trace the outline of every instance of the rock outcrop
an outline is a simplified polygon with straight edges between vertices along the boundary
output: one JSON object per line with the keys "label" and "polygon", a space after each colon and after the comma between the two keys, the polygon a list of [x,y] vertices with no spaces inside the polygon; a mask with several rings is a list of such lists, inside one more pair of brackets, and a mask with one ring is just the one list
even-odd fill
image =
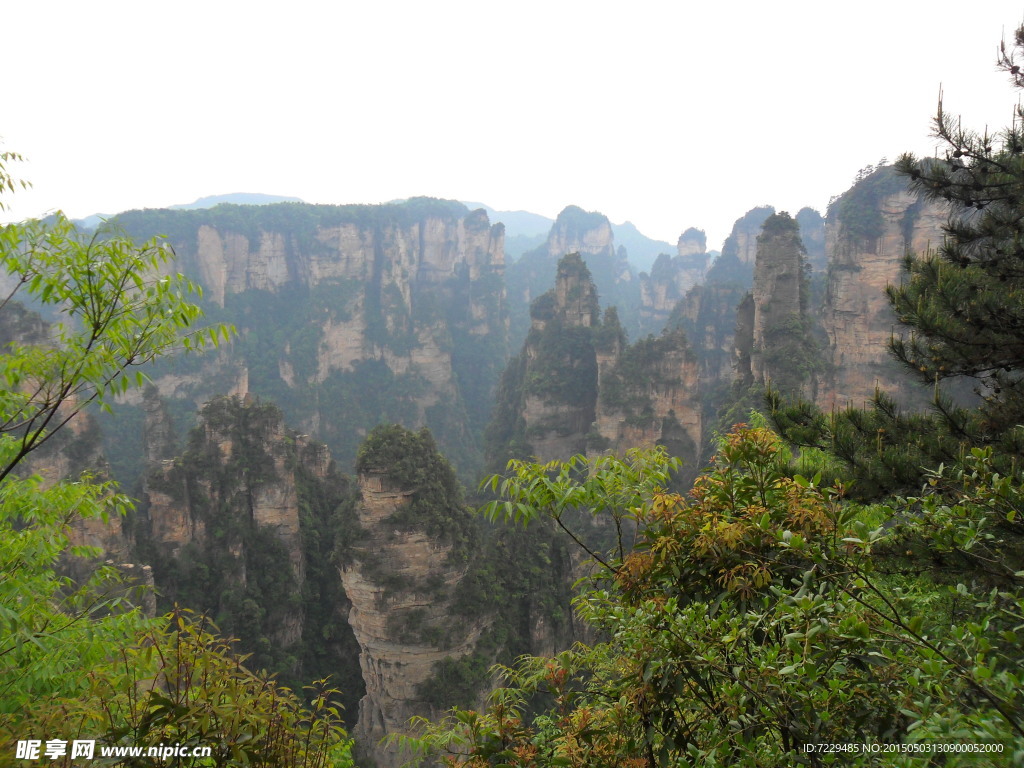
{"label": "rock outcrop", "polygon": [[611,451],[620,455],[630,448],[662,444],[694,464],[701,432],[700,365],[681,330],[629,344],[616,307],[610,307],[600,320],[597,293],[586,265],[577,253],[560,260],[555,288],[535,301],[531,309],[532,327],[520,355],[513,359],[504,373],[488,441],[488,465],[498,470],[509,456],[532,456],[541,461],[564,460],[577,454]]}
{"label": "rock outcrop", "polygon": [[453,691],[442,692],[445,682],[437,677],[440,665],[455,663],[473,653],[480,638],[492,619],[459,616],[455,604],[460,583],[467,574],[472,523],[471,513],[463,507],[455,476],[447,462],[438,454],[429,433],[412,434],[399,427],[383,427],[373,432],[361,451],[358,467],[361,499],[356,507],[360,536],[341,568],[341,577],[352,606],[347,618],[358,642],[366,694],[359,702],[357,726],[353,732],[362,751],[380,768],[395,768],[405,762],[397,749],[379,744],[386,735],[407,732],[412,716],[439,717],[452,703]]}
{"label": "rock outcrop", "polygon": [[826,223],[829,278],[821,322],[828,339],[827,353],[831,366],[820,384],[817,399],[818,405],[825,410],[850,404],[860,406],[874,394],[876,385],[883,391],[908,398],[915,388],[908,376],[888,355],[888,340],[898,326],[885,291],[888,285],[899,283],[902,278],[902,260],[908,252],[921,254],[940,245],[943,237],[941,228],[948,218],[948,210],[943,206],[925,201],[909,191],[905,180],[890,167],[883,167],[861,180],[833,204]]}
{"label": "rock outcrop", "polygon": [[532,327],[522,353],[525,363],[525,376],[521,417],[532,454],[542,461],[568,457],[586,451],[585,437],[595,418],[597,390],[597,361],[592,339],[592,330],[600,322],[597,292],[588,269],[580,254],[570,254],[559,261],[554,290],[538,299],[531,308]]}
{"label": "rock outcrop", "polygon": [[[149,541],[172,556],[189,543],[206,543],[215,530],[236,536],[241,544],[242,530],[230,530],[235,523],[271,533],[286,549],[296,581],[301,580],[304,562],[299,536],[299,514],[297,484],[293,465],[296,451],[305,447],[313,454],[307,465],[314,473],[325,474],[329,460],[325,447],[299,443],[286,431],[279,409],[248,397],[215,400],[203,410],[200,426],[192,434],[188,452],[180,460],[164,459],[147,478]],[[166,422],[160,409],[150,407],[150,434],[156,433]],[[238,573],[243,585],[246,578],[244,566]]]}
{"label": "rock outcrop", "polygon": [[703,231],[690,228],[680,236],[677,247],[677,255],[673,257],[663,253],[656,259],[649,274],[641,273],[639,277],[641,290],[640,320],[642,333],[661,333],[675,307],[693,287],[703,282],[710,263],[710,257],[706,249],[706,237]]}
{"label": "rock outcrop", "polygon": [[743,274],[751,273],[756,259],[757,247],[757,241],[764,223],[776,210],[771,206],[761,206],[752,209],[735,222],[730,234],[723,244],[720,258],[724,259],[726,264],[734,260],[747,267]]}
{"label": "rock outcrop", "polygon": [[[805,272],[805,250],[801,240],[797,222],[784,211],[767,218],[758,237],[752,297],[751,347],[749,352],[750,372],[739,371],[739,376],[760,383],[772,381],[797,387],[800,381],[809,382],[811,370],[797,370],[808,356],[801,353],[812,343],[807,317],[807,282]],[[740,315],[737,326],[747,319]]]}
{"label": "rock outcrop", "polygon": [[707,394],[721,389],[723,382],[732,382],[736,361],[736,346],[737,308],[744,297],[752,288],[757,237],[765,220],[775,212],[773,207],[759,207],[749,211],[736,222],[719,255],[704,275],[703,282],[693,287],[675,306],[666,324],[667,329],[683,328],[699,360],[702,390]]}
{"label": "rock outcrop", "polygon": [[812,272],[824,272],[827,267],[827,256],[825,239],[825,220],[818,211],[808,207],[803,207],[797,214],[795,218],[799,226],[799,232],[801,241],[805,247],[807,264]]}
{"label": "rock outcrop", "polygon": [[658,337],[649,336],[630,345],[623,343],[624,337],[617,332],[617,319],[610,308],[606,313],[597,341],[598,397],[594,424],[587,440],[588,451],[592,456],[607,451],[623,456],[629,448],[662,445],[673,455],[682,459],[687,473],[694,471],[698,461],[702,435],[702,415],[699,362],[682,330],[669,331]]}
{"label": "rock outcrop", "polygon": [[[351,688],[344,692],[351,705],[359,696],[351,631],[345,630],[348,606],[338,578],[328,566],[333,550],[343,551],[351,542],[339,537],[351,502],[346,480],[337,474],[327,448],[287,429],[277,407],[249,396],[217,399],[205,407],[184,455],[152,464],[135,532],[139,551],[151,555],[156,585],[164,598],[216,616],[220,630],[240,638],[243,650],[254,654],[253,664],[285,674],[285,679],[305,682],[329,674]],[[165,419],[160,409],[150,404],[150,434],[158,433]]]}
{"label": "rock outcrop", "polygon": [[507,276],[511,324],[510,340],[514,348],[522,343],[530,329],[530,320],[527,310],[533,301],[549,289],[555,279],[559,259],[570,253],[578,253],[586,265],[599,294],[606,305],[617,307],[624,325],[635,332],[639,327],[640,284],[623,251],[615,246],[612,225],[603,214],[585,211],[575,206],[568,206],[559,214],[544,245],[525,254],[508,269]]}

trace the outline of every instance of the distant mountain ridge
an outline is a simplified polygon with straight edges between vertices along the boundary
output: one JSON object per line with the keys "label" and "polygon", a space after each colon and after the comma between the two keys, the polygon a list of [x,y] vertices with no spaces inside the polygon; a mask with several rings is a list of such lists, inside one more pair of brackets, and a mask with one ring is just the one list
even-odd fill
{"label": "distant mountain ridge", "polygon": [[[290,196],[284,196],[259,193],[236,192],[225,194],[200,197],[191,203],[166,206],[169,210],[186,210],[210,208],[223,203],[241,205],[264,205],[285,202],[305,202],[301,198]],[[116,214],[97,213],[80,219],[74,219],[73,223],[80,228],[88,230],[94,229],[107,220],[113,218]]]}
{"label": "distant mountain ridge", "polygon": [[[502,222],[505,226],[505,256],[510,262],[519,259],[523,254],[536,248],[545,242],[556,220],[536,213],[525,211],[499,211],[485,204],[477,202],[461,201],[469,210],[484,209],[492,223]],[[676,246],[670,243],[649,238],[638,230],[632,222],[627,221],[620,224],[611,224],[612,232],[618,246],[625,247],[629,262],[637,272],[650,271],[659,254],[675,254]],[[298,203],[306,202],[299,197],[250,192],[236,192],[224,194],[203,196],[190,203],[169,205],[164,208],[171,210],[190,210],[211,208],[221,204],[250,205],[266,205],[285,202]],[[73,221],[80,229],[93,230],[104,221],[113,218],[116,214],[98,213]]]}
{"label": "distant mountain ridge", "polygon": [[227,194],[206,196],[199,198],[192,203],[172,205],[167,208],[184,210],[208,208],[224,203],[242,205],[264,205],[285,202],[306,202],[298,197],[256,193],[237,192]]}

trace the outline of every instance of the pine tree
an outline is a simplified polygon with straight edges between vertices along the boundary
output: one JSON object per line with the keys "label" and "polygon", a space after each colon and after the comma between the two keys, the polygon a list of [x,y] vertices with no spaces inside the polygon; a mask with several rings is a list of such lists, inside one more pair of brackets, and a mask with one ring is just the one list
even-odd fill
{"label": "pine tree", "polygon": [[[991,445],[1003,459],[1002,472],[1019,472],[1016,456],[1024,455],[1024,107],[1017,105],[1011,126],[996,133],[970,131],[944,110],[941,95],[934,130],[946,149],[940,158],[919,158],[907,153],[897,162],[897,170],[908,179],[909,187],[931,200],[945,201],[951,207],[944,244],[936,251],[907,257],[905,283],[888,288],[889,299],[905,330],[890,341],[891,353],[917,378],[935,387],[933,410],[926,414],[904,413],[892,399],[877,393],[870,412],[851,410],[827,416],[806,405],[784,405],[776,392],[769,395],[776,424],[795,443],[825,448],[853,466],[860,492],[867,495],[918,486],[924,468],[958,460],[968,448]],[[1012,47],[1002,46],[999,63],[1017,89],[1024,89],[1024,76],[1016,60],[1024,55],[1024,27],[1019,28]],[[956,402],[949,393],[955,391],[972,393]]]}

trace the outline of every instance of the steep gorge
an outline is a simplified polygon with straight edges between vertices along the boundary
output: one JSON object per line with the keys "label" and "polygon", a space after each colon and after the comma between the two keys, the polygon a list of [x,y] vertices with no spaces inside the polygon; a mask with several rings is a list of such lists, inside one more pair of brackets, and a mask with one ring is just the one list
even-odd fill
{"label": "steep gorge", "polygon": [[[487,466],[499,470],[509,456],[557,459],[659,444],[696,469],[734,387],[753,389],[793,374],[795,357],[776,338],[781,327],[797,346],[815,324],[827,342],[813,349],[818,365],[792,391],[815,395],[823,406],[871,396],[876,381],[898,390],[903,384],[894,371],[888,380],[884,344],[892,325],[883,285],[897,279],[904,250],[938,242],[942,211],[919,202],[896,184],[869,179],[837,201],[824,225],[812,210],[791,217],[758,207],[739,220],[720,257],[712,261],[698,230],[684,232],[676,255],[659,257],[649,275],[635,276],[614,248],[606,218],[574,211],[559,219],[537,264],[552,267],[549,290],[533,299],[525,343],[496,386],[508,332],[500,230],[483,215],[438,200],[374,208],[289,206],[259,214],[229,208],[185,220],[156,213],[125,215],[125,223],[144,228],[167,224],[184,268],[207,286],[212,318],[235,322],[241,335],[231,348],[207,361],[176,363],[153,374],[159,394],[134,403],[147,416],[148,504],[134,525],[135,538],[149,554],[161,588],[217,615],[269,665],[308,680],[313,670],[343,671],[360,742],[382,767],[397,764],[394,752],[375,747],[378,737],[400,730],[411,714],[435,716],[456,701],[470,705],[488,684],[488,664],[517,652],[555,652],[577,637],[566,587],[578,573],[580,559],[548,532],[496,534],[473,525],[456,495],[422,504],[423,478],[396,474],[393,457],[360,460],[358,486],[331,469],[330,454],[263,413],[252,398],[213,406],[179,459],[173,437],[184,413],[216,391],[252,392],[280,400],[288,421],[333,445],[347,466],[377,422],[394,421],[434,432],[438,446],[414,450],[419,457],[447,454],[471,470],[495,388],[499,393],[487,439]],[[599,266],[639,326],[666,331],[629,344],[627,324],[615,305],[601,313],[601,294],[589,263]],[[826,233],[819,252],[802,254],[803,241]],[[556,259],[554,252],[574,244],[593,251]],[[542,282],[537,280],[511,295],[535,296]],[[252,426],[251,438],[241,438],[236,423]],[[827,286],[817,304],[813,280]]]}

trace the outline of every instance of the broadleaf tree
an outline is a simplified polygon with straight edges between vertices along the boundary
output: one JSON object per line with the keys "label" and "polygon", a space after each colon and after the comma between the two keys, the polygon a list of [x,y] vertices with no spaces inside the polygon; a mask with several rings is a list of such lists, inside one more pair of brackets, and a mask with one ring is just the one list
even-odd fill
{"label": "broadleaf tree", "polygon": [[[574,604],[597,640],[549,657],[522,657],[513,666],[494,668],[504,681],[481,710],[455,709],[442,722],[424,723],[420,737],[394,739],[414,754],[460,768],[509,767],[635,768],[836,766],[1017,765],[1024,763],[1024,722],[1018,638],[1024,624],[1024,596],[1005,567],[1008,560],[993,525],[1024,503],[1024,487],[993,472],[989,454],[979,449],[968,471],[932,473],[935,492],[925,498],[895,499],[886,508],[866,508],[844,501],[840,492],[789,472],[790,455],[782,440],[765,428],[740,426],[724,438],[709,470],[698,478],[689,499],[659,489],[656,482],[635,484],[616,514],[638,524],[636,547],[621,557],[614,543]],[[486,511],[522,521],[561,516],[575,503],[601,496],[588,459],[579,456],[567,464],[545,465],[516,462],[507,478],[496,483],[502,497]],[[946,584],[930,578],[925,564],[938,550],[999,564],[1004,587],[988,593],[969,581]],[[670,471],[663,453],[653,452],[624,461],[606,456],[598,461],[608,479],[631,478],[638,459],[652,469],[651,478]],[[899,575],[890,572],[895,550],[904,553]],[[614,483],[606,497],[624,500]]]}
{"label": "broadleaf tree", "polygon": [[[312,711],[266,675],[249,673],[228,644],[185,616],[148,618],[139,610],[115,568],[102,566],[78,582],[63,574],[67,557],[99,555],[95,548],[71,546],[75,519],[123,514],[131,504],[112,484],[88,475],[47,484],[26,471],[26,459],[91,403],[109,406],[113,397],[145,381],[139,366],[177,349],[194,350],[216,345],[230,335],[229,327],[199,328],[198,286],[170,270],[171,251],[155,240],[139,246],[113,232],[83,237],[61,213],[48,219],[0,226],[0,327],[8,331],[0,357],[0,633],[0,763],[14,759],[17,739],[96,739],[101,746],[154,746],[170,742],[213,747],[212,757],[193,764],[224,766],[255,765],[350,766],[349,745],[326,688],[314,695]],[[6,169],[21,157],[5,151],[0,154],[0,211],[6,207],[3,194],[21,186]],[[163,757],[124,757],[107,765],[167,765]],[[49,762],[54,765],[72,765],[69,749]]]}

